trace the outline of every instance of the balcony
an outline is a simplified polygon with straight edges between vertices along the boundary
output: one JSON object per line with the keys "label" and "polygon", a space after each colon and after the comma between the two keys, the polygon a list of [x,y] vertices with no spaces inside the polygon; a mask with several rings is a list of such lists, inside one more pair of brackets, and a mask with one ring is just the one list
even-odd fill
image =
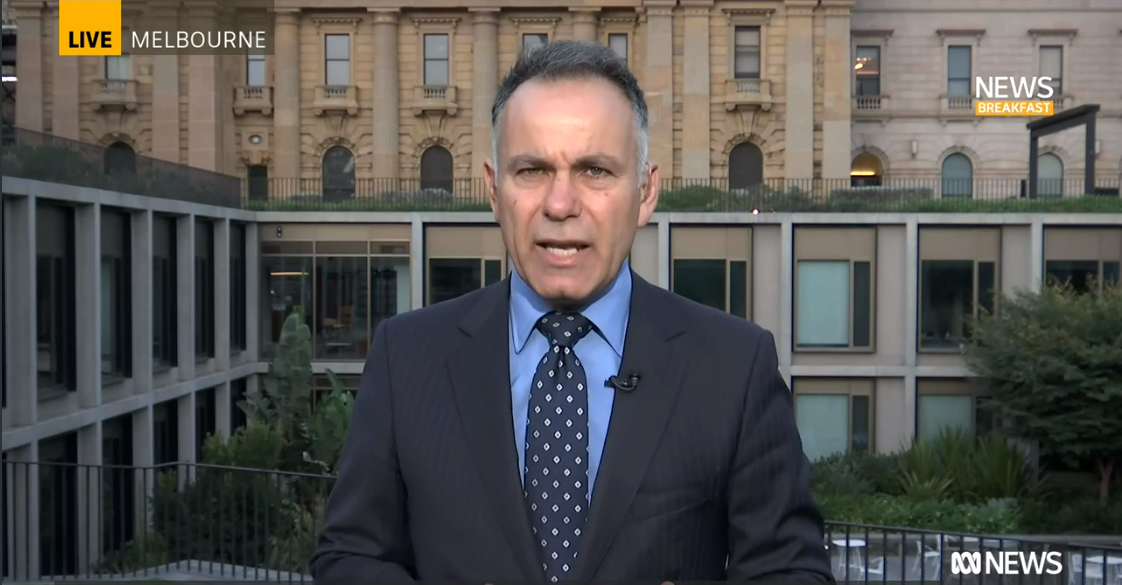
{"label": "balcony", "polygon": [[352,85],[321,85],[316,87],[313,105],[313,113],[317,116],[323,116],[327,114],[343,114],[356,117],[359,107],[357,87]]}
{"label": "balcony", "polygon": [[741,109],[757,109],[769,112],[773,103],[770,85],[770,81],[765,79],[730,79],[726,81],[724,102],[726,111],[732,112]]}
{"label": "balcony", "polygon": [[272,101],[273,97],[273,88],[270,86],[239,86],[235,87],[234,106],[233,105],[235,115],[242,116],[250,112],[258,112],[266,116],[271,116],[273,107]]}
{"label": "balcony", "polygon": [[99,81],[98,89],[94,99],[94,108],[98,111],[122,111],[135,112],[138,106],[137,95],[137,84],[135,80],[103,79]]}
{"label": "balcony", "polygon": [[975,116],[974,105],[974,98],[971,96],[965,96],[957,95],[955,96],[943,95],[939,99],[939,118],[944,124],[950,121],[954,121],[969,120],[977,122],[981,119]]}
{"label": "balcony", "polygon": [[876,120],[887,119],[889,115],[890,96],[886,95],[860,95],[858,96],[853,96],[851,105],[852,113],[852,118],[856,120]]}
{"label": "balcony", "polygon": [[415,86],[412,107],[413,114],[418,117],[427,113],[454,116],[458,113],[457,94],[457,86],[425,85],[423,86]]}

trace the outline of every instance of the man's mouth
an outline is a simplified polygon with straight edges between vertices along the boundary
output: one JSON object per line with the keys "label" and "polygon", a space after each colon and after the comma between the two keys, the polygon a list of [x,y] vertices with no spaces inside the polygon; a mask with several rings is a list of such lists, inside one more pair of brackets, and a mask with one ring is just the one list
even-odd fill
{"label": "man's mouth", "polygon": [[575,242],[539,242],[537,245],[548,253],[560,257],[569,257],[574,255],[588,247],[586,244]]}

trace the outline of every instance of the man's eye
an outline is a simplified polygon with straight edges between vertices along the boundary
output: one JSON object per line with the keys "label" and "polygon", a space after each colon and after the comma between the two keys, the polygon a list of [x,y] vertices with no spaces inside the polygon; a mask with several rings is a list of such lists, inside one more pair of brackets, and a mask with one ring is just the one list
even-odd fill
{"label": "man's eye", "polygon": [[517,173],[524,176],[532,176],[540,174],[542,171],[542,169],[536,168],[528,168],[526,169],[522,169]]}
{"label": "man's eye", "polygon": [[599,167],[590,167],[587,171],[590,176],[594,178],[598,178],[606,176],[609,172],[604,169]]}

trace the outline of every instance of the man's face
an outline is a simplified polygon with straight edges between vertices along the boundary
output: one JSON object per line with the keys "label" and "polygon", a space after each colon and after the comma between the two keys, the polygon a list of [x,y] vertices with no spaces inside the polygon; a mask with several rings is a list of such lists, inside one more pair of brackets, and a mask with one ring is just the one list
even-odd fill
{"label": "man's face", "polygon": [[607,81],[596,78],[555,82],[529,81],[516,90],[508,102],[499,125],[497,161],[488,161],[485,170],[492,208],[501,228],[504,242],[518,272],[537,294],[560,305],[580,305],[603,290],[614,278],[631,248],[636,230],[649,221],[658,199],[658,171],[652,164],[637,173],[637,130],[632,107],[621,91]]}

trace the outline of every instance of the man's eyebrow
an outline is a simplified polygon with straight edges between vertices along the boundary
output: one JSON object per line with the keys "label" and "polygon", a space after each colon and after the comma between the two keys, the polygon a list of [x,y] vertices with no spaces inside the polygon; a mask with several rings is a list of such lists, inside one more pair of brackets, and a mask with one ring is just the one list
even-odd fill
{"label": "man's eyebrow", "polygon": [[621,167],[621,162],[616,157],[602,153],[595,153],[579,157],[573,165],[579,168],[597,167],[616,168]]}
{"label": "man's eyebrow", "polygon": [[512,156],[508,162],[508,167],[515,167],[524,166],[534,168],[550,167],[552,165],[542,158],[537,156],[525,154]]}

